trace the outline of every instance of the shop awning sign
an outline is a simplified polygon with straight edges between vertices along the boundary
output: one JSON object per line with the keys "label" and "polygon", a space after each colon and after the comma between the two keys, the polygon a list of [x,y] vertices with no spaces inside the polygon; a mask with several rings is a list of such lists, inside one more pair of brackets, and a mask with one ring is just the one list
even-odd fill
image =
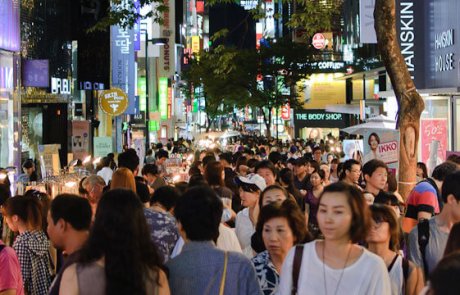
{"label": "shop awning sign", "polygon": [[109,115],[116,116],[123,114],[126,110],[128,106],[128,98],[127,94],[118,88],[111,88],[113,89],[101,91],[99,97],[99,106],[105,113]]}

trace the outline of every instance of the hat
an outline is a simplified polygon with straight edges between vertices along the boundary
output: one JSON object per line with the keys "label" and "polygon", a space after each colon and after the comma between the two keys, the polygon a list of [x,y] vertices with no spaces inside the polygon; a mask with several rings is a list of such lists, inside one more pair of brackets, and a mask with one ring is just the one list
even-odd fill
{"label": "hat", "polygon": [[301,158],[296,159],[295,164],[297,166],[305,166],[307,162],[307,160],[303,157],[299,157]]}
{"label": "hat", "polygon": [[235,178],[235,182],[236,182],[238,186],[241,186],[243,184],[251,184],[256,185],[262,192],[266,187],[266,183],[264,179],[260,176],[257,174],[254,173],[247,175],[247,177],[239,176]]}

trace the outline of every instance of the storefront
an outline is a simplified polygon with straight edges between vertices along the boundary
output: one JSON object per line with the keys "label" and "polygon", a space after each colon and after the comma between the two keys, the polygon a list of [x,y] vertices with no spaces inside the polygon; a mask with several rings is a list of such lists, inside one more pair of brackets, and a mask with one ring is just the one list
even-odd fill
{"label": "storefront", "polygon": [[20,75],[20,62],[19,58],[20,44],[19,15],[19,5],[18,1],[6,0],[8,1],[2,1],[2,5],[7,5],[1,8],[0,19],[0,167],[15,166],[20,167],[20,153],[19,140],[20,126],[19,122],[20,112],[20,94],[18,90]]}
{"label": "storefront", "polygon": [[331,113],[321,109],[312,109],[308,110],[302,109],[296,109],[294,112],[294,128],[295,138],[310,139],[317,141],[325,138],[330,134],[335,137],[338,137],[341,129],[349,126],[350,119],[350,115],[341,113]]}
{"label": "storefront", "polygon": [[[425,108],[421,116],[419,150],[418,160],[427,163],[430,170],[446,159],[446,151],[460,151],[460,41],[460,25],[457,18],[460,13],[460,4],[457,0],[429,1],[404,0],[406,1],[398,1],[397,9],[399,10],[397,24],[402,53],[417,88],[425,103]],[[389,117],[394,117],[397,112],[397,104],[393,91],[379,92],[379,96],[387,98],[386,110]]]}

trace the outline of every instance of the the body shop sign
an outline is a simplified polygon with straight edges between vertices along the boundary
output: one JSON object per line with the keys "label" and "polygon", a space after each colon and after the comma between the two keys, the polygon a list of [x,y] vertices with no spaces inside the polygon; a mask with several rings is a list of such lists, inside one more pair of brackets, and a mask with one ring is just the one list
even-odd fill
{"label": "the body shop sign", "polygon": [[159,92],[159,108],[161,120],[167,120],[168,118],[168,78],[164,77],[160,77],[159,80],[159,84],[158,88]]}

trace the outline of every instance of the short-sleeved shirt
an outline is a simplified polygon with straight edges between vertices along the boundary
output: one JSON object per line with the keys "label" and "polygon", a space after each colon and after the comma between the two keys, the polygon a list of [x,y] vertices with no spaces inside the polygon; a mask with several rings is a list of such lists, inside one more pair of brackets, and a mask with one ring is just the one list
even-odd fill
{"label": "short-sleeved shirt", "polygon": [[305,199],[305,203],[309,205],[309,224],[311,224],[317,226],[318,226],[317,215],[319,204],[319,198],[318,198],[314,196],[312,191],[308,191]]}
{"label": "short-sleeved shirt", "polygon": [[436,188],[428,182],[424,181],[417,184],[411,192],[407,200],[407,211],[405,217],[414,219],[418,219],[417,217],[419,212],[427,212],[433,214],[439,214],[440,210],[439,205]]}
{"label": "short-sleeved shirt", "polygon": [[235,222],[235,232],[239,241],[242,250],[244,255],[249,259],[254,257],[253,250],[251,246],[251,238],[255,231],[255,227],[252,222],[249,216],[249,209],[245,208],[237,214]]}
{"label": "short-sleeved shirt", "polygon": [[17,256],[15,252],[11,247],[6,247],[1,240],[0,243],[0,249],[3,248],[0,252],[0,292],[5,291],[9,289],[15,289],[17,295],[24,295],[23,279],[22,281],[21,271],[19,263]]}
{"label": "short-sleeved shirt", "polygon": [[279,283],[279,276],[278,272],[272,262],[269,255],[268,251],[263,251],[256,256],[251,260],[254,265],[257,277],[259,281],[259,284],[264,294],[265,295],[273,295],[277,291]]}
{"label": "short-sleeved shirt", "polygon": [[[436,217],[429,220],[429,230],[430,236],[425,251],[426,260],[429,272],[433,270],[436,266],[443,256],[447,242],[449,234],[440,230],[436,223]],[[418,238],[418,227],[416,227],[409,233],[409,251],[408,256],[410,260],[423,269],[424,267],[422,258],[421,253],[419,249]]]}
{"label": "short-sleeved shirt", "polygon": [[312,185],[311,184],[309,175],[306,175],[304,179],[300,180],[296,177],[294,177],[294,184],[298,190],[304,190],[308,191],[312,189]]}
{"label": "short-sleeved shirt", "polygon": [[160,255],[163,259],[164,264],[168,261],[176,243],[179,238],[179,234],[174,217],[170,214],[166,212],[161,212],[150,209],[144,209],[144,214],[146,218],[147,224],[149,226],[151,237],[153,242],[156,246],[159,251]]}
{"label": "short-sleeved shirt", "polygon": [[[343,294],[366,295],[370,294],[377,295],[386,295],[391,294],[390,280],[386,266],[381,258],[365,249],[359,258],[353,264],[348,266],[344,269],[333,269],[323,263],[316,251],[316,246],[317,240],[304,245],[303,254],[299,273],[298,290],[298,295],[317,294]],[[281,273],[278,294],[282,295],[291,294],[292,286],[292,274],[295,246],[288,253],[284,262]],[[327,285],[327,292],[323,286]]]}

